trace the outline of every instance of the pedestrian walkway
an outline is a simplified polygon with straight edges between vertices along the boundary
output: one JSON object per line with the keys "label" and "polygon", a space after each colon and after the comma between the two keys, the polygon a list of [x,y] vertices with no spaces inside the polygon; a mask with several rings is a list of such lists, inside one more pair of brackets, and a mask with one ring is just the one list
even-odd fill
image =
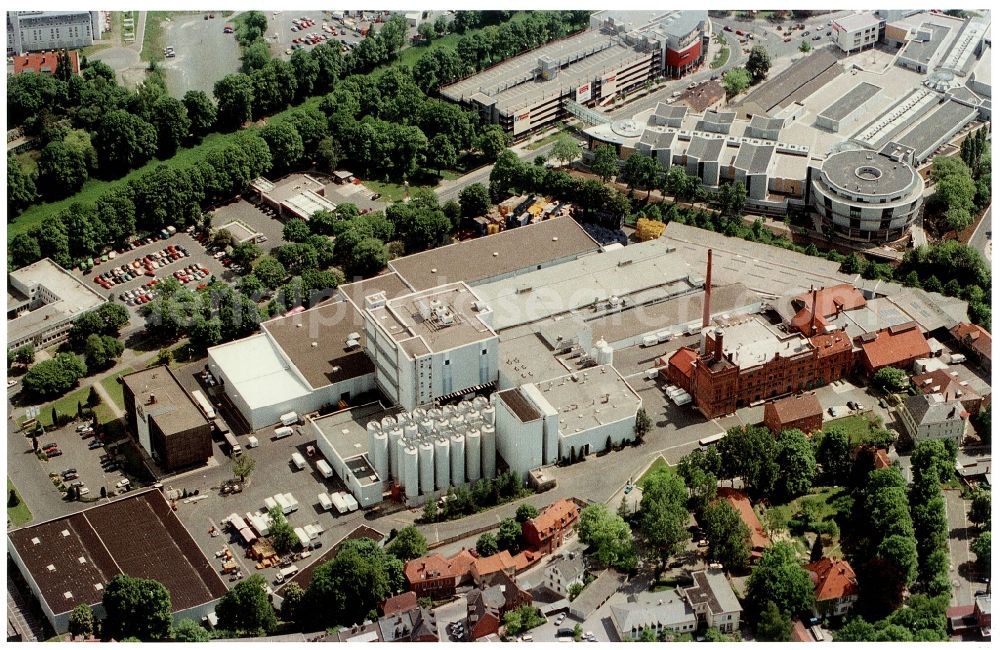
{"label": "pedestrian walkway", "polygon": [[7,580],[8,600],[7,609],[9,622],[21,637],[21,641],[28,642],[34,642],[43,639],[45,635],[44,627],[31,611],[27,599],[13,579],[9,574]]}

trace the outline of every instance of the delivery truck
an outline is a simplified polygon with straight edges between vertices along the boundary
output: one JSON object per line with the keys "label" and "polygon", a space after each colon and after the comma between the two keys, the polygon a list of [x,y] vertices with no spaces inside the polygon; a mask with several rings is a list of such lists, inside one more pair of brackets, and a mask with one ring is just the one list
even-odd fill
{"label": "delivery truck", "polygon": [[324,459],[319,459],[316,463],[317,470],[327,479],[332,478],[334,474],[332,469],[329,465]]}
{"label": "delivery truck", "polygon": [[306,461],[304,457],[298,452],[294,452],[291,456],[291,461],[299,471],[306,467]]}

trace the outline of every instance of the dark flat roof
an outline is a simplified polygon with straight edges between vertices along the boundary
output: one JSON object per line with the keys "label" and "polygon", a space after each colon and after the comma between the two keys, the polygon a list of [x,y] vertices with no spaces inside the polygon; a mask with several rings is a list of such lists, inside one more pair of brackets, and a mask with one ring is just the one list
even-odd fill
{"label": "dark flat roof", "polygon": [[533,270],[539,265],[558,258],[574,256],[598,250],[598,245],[571,217],[559,217],[471,240],[460,242],[390,261],[389,266],[418,291],[452,282],[463,281],[471,285],[492,278],[525,270]]}
{"label": "dark flat roof", "polygon": [[[135,396],[137,405],[141,405],[147,414],[153,417],[161,430],[166,436],[187,431],[196,427],[208,424],[208,420],[167,366],[157,366],[121,376],[123,382]],[[155,404],[149,401],[155,396]]]}
{"label": "dark flat roof", "polygon": [[912,39],[905,45],[900,55],[900,58],[920,62],[926,66],[936,51],[951,30],[946,26],[923,23],[918,30],[929,30],[932,35],[931,39],[926,41],[920,41]]}
{"label": "dark flat roof", "polygon": [[[916,173],[913,168],[906,164],[896,162],[889,158],[867,150],[851,150],[833,154],[824,161],[822,169],[831,185],[855,193],[870,195],[891,195],[905,191],[913,184]],[[858,169],[877,169],[881,174],[876,178],[869,176],[859,176]]]}
{"label": "dark flat roof", "polygon": [[930,154],[930,150],[942,135],[971,121],[979,112],[975,109],[961,104],[955,101],[948,101],[939,105],[937,109],[927,115],[915,128],[899,139],[900,143],[914,149],[915,162],[923,159]]}
{"label": "dark flat roof", "polygon": [[372,278],[348,284],[340,285],[339,290],[353,302],[360,309],[364,309],[364,298],[369,295],[381,292],[385,293],[388,300],[394,299],[411,291],[396,272],[390,272]]}
{"label": "dark flat roof", "polygon": [[838,121],[851,114],[881,90],[879,87],[863,81],[838,99],[830,106],[821,113],[819,117],[824,117],[831,120]]}
{"label": "dark flat roof", "polygon": [[500,391],[497,395],[511,410],[521,422],[530,422],[538,419],[542,416],[537,409],[527,400],[518,388]]}
{"label": "dark flat roof", "polygon": [[[273,338],[294,365],[314,389],[374,372],[374,364],[363,351],[365,335],[363,318],[358,309],[347,300],[331,301],[300,313],[267,321],[261,325]],[[360,335],[359,346],[350,351],[347,347],[347,338],[352,332]]]}
{"label": "dark flat roof", "polygon": [[170,508],[164,496],[158,490],[152,489],[131,495],[64,517],[10,532],[10,540],[41,592],[42,596],[55,614],[71,611],[77,604],[99,604],[103,597],[103,589],[114,576],[123,573],[133,577],[158,580],[170,591],[173,612],[185,610],[220,598],[227,590],[221,578]]}
{"label": "dark flat roof", "polygon": [[799,94],[800,89],[809,86],[809,82],[824,75],[839,59],[832,48],[826,47],[814,52],[793,63],[790,67],[760,85],[737,105],[741,109],[750,104],[757,104],[765,113],[780,105],[788,105],[790,96]]}

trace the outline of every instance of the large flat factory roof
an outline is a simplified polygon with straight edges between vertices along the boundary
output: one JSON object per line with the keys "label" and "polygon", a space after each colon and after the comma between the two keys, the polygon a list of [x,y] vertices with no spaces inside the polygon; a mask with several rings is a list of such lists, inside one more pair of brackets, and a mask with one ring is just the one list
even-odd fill
{"label": "large flat factory roof", "polygon": [[389,301],[383,306],[370,309],[369,313],[376,323],[401,345],[411,358],[435,352],[440,352],[494,337],[494,331],[480,320],[478,304],[481,299],[465,285],[459,282],[403,296]]}
{"label": "large flat factory roof", "polygon": [[250,185],[256,189],[266,195],[269,200],[280,204],[308,190],[319,193],[323,191],[323,184],[313,177],[303,174],[292,174],[276,182],[261,178],[255,179]]}
{"label": "large flat factory roof", "polygon": [[562,258],[569,258],[598,250],[599,246],[573,218],[559,217],[442,247],[390,261],[389,265],[406,282],[418,291],[451,282],[462,281],[474,286],[485,280],[513,275]]}
{"label": "large flat factory roof", "polygon": [[509,338],[501,338],[499,349],[501,375],[502,375],[518,384],[545,380],[565,374],[571,369],[562,364],[554,353],[536,332],[528,332]]}
{"label": "large flat factory roof", "polygon": [[165,435],[183,432],[208,423],[202,412],[174,376],[167,366],[157,366],[121,376],[121,380],[135,394],[136,404],[141,405],[146,414],[155,418],[157,425]]}
{"label": "large flat factory roof", "polygon": [[379,403],[375,403],[334,413],[317,418],[309,418],[315,428],[327,438],[342,459],[347,460],[368,453],[368,439],[367,424],[371,421],[378,421],[386,412]]}
{"label": "large flat factory roof", "polygon": [[629,296],[629,301],[644,302],[654,298],[665,298],[691,288],[686,282],[679,286],[671,286],[685,279],[687,273],[678,269],[661,239],[639,244],[635,244],[616,250],[584,257],[575,261],[534,271],[520,276],[478,286],[476,291],[494,311],[494,327],[499,330],[607,300],[613,296],[624,297]]}
{"label": "large flat factory roof", "polygon": [[850,150],[833,154],[823,162],[822,170],[830,184],[847,192],[870,196],[894,196],[909,189],[917,178],[915,170],[909,166],[868,150]]}
{"label": "large flat factory roof", "polygon": [[125,496],[71,515],[11,531],[8,538],[36,584],[50,610],[56,615],[71,611],[78,604],[96,605],[102,601],[105,587],[114,576],[121,574],[160,581],[170,591],[172,610],[178,612],[216,600],[226,593],[226,586],[158,490],[152,489]]}
{"label": "large flat factory roof", "polygon": [[917,31],[929,32],[930,38],[926,40],[913,38],[907,42],[900,54],[901,58],[918,62],[927,65],[951,30],[944,26],[922,23]]}
{"label": "large flat factory roof", "polygon": [[[317,307],[292,315],[273,319],[262,324],[262,328],[269,334],[310,385],[314,389],[374,372],[374,364],[362,350],[364,343],[364,328],[363,319],[357,308],[347,300],[325,302]],[[360,334],[359,345],[350,347],[346,341],[351,333]]]}
{"label": "large flat factory roof", "polygon": [[601,365],[535,384],[543,398],[558,411],[560,434],[567,435],[631,417],[641,404],[641,399],[612,365]]}
{"label": "large flat factory roof", "polygon": [[[838,63],[840,58],[832,47],[823,47],[797,61],[788,68],[762,84],[750,93],[736,106],[740,109],[751,112],[751,106],[759,107],[761,112],[769,114],[776,106],[785,105],[793,94],[798,96],[805,87],[812,87],[811,82],[820,78],[825,78],[825,73]],[[841,72],[838,67],[835,71],[835,76]]]}
{"label": "large flat factory roof", "polygon": [[811,349],[811,345],[806,338],[800,335],[780,335],[769,327],[762,319],[756,316],[749,316],[740,323],[724,327],[723,350],[726,354],[733,353],[732,362],[743,369],[761,365],[773,358],[776,354],[782,357],[790,357]]}
{"label": "large flat factory roof", "polygon": [[831,120],[838,121],[851,114],[872,97],[880,91],[879,87],[866,82],[862,82],[849,91],[829,107],[820,114],[820,116]]}
{"label": "large flat factory roof", "polygon": [[912,147],[915,152],[915,159],[921,160],[931,154],[931,149],[943,134],[955,130],[973,120],[978,113],[976,109],[958,103],[954,101],[948,101],[941,104],[898,141],[905,146]]}
{"label": "large flat factory roof", "polygon": [[209,349],[210,358],[217,364],[231,383],[234,390],[253,408],[279,403],[308,395],[312,388],[281,353],[279,348],[266,333],[263,332]]}
{"label": "large flat factory roof", "polygon": [[[40,285],[59,298],[7,322],[8,332],[8,340],[15,340],[30,334],[52,322],[73,318],[104,303],[105,299],[87,285],[46,257],[34,263],[11,272],[11,278],[27,286]],[[16,291],[12,294],[8,288],[8,307],[27,298]]]}
{"label": "large flat factory roof", "polygon": [[509,59],[468,78],[440,89],[440,93],[445,97],[454,101],[460,101],[478,92],[482,92],[491,96],[498,94],[506,87],[521,80],[533,78],[540,57],[547,57],[555,61],[561,61],[573,58],[607,46],[612,41],[611,37],[594,30],[586,30],[578,34],[549,43],[539,48]]}
{"label": "large flat factory roof", "polygon": [[339,291],[350,300],[360,309],[364,307],[364,300],[366,296],[378,293],[384,293],[387,299],[393,299],[412,291],[395,272],[389,272],[375,277],[347,284],[343,284],[338,287]]}

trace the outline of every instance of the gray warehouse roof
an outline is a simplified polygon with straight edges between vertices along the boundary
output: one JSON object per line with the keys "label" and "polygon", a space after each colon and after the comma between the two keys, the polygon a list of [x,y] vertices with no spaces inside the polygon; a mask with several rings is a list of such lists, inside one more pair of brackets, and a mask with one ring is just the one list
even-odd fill
{"label": "gray warehouse roof", "polygon": [[923,31],[928,31],[931,35],[930,40],[923,40],[911,39],[904,47],[900,55],[901,58],[918,62],[927,65],[941,44],[945,39],[950,31],[949,27],[927,23],[923,23],[918,30]]}
{"label": "gray warehouse roof", "polygon": [[776,148],[774,145],[756,145],[744,142],[740,145],[739,150],[734,163],[735,168],[746,171],[749,174],[766,174],[771,160]]}
{"label": "gray warehouse roof", "polygon": [[862,82],[839,98],[818,116],[835,121],[839,121],[852,113],[881,90],[878,86],[866,82]]}
{"label": "gray warehouse roof", "polygon": [[684,118],[688,111],[688,107],[681,105],[673,105],[661,102],[657,104],[654,114],[657,117],[670,120],[680,120]]}
{"label": "gray warehouse roof", "polygon": [[931,154],[936,142],[949,132],[958,129],[974,119],[979,112],[975,109],[958,103],[954,101],[947,101],[931,112],[915,127],[899,139],[900,143],[913,148],[915,152],[915,160],[922,160]]}
{"label": "gray warehouse roof", "polygon": [[725,140],[722,138],[708,138],[697,135],[692,135],[687,151],[687,157],[695,159],[700,162],[713,161],[718,161],[725,146]]}

